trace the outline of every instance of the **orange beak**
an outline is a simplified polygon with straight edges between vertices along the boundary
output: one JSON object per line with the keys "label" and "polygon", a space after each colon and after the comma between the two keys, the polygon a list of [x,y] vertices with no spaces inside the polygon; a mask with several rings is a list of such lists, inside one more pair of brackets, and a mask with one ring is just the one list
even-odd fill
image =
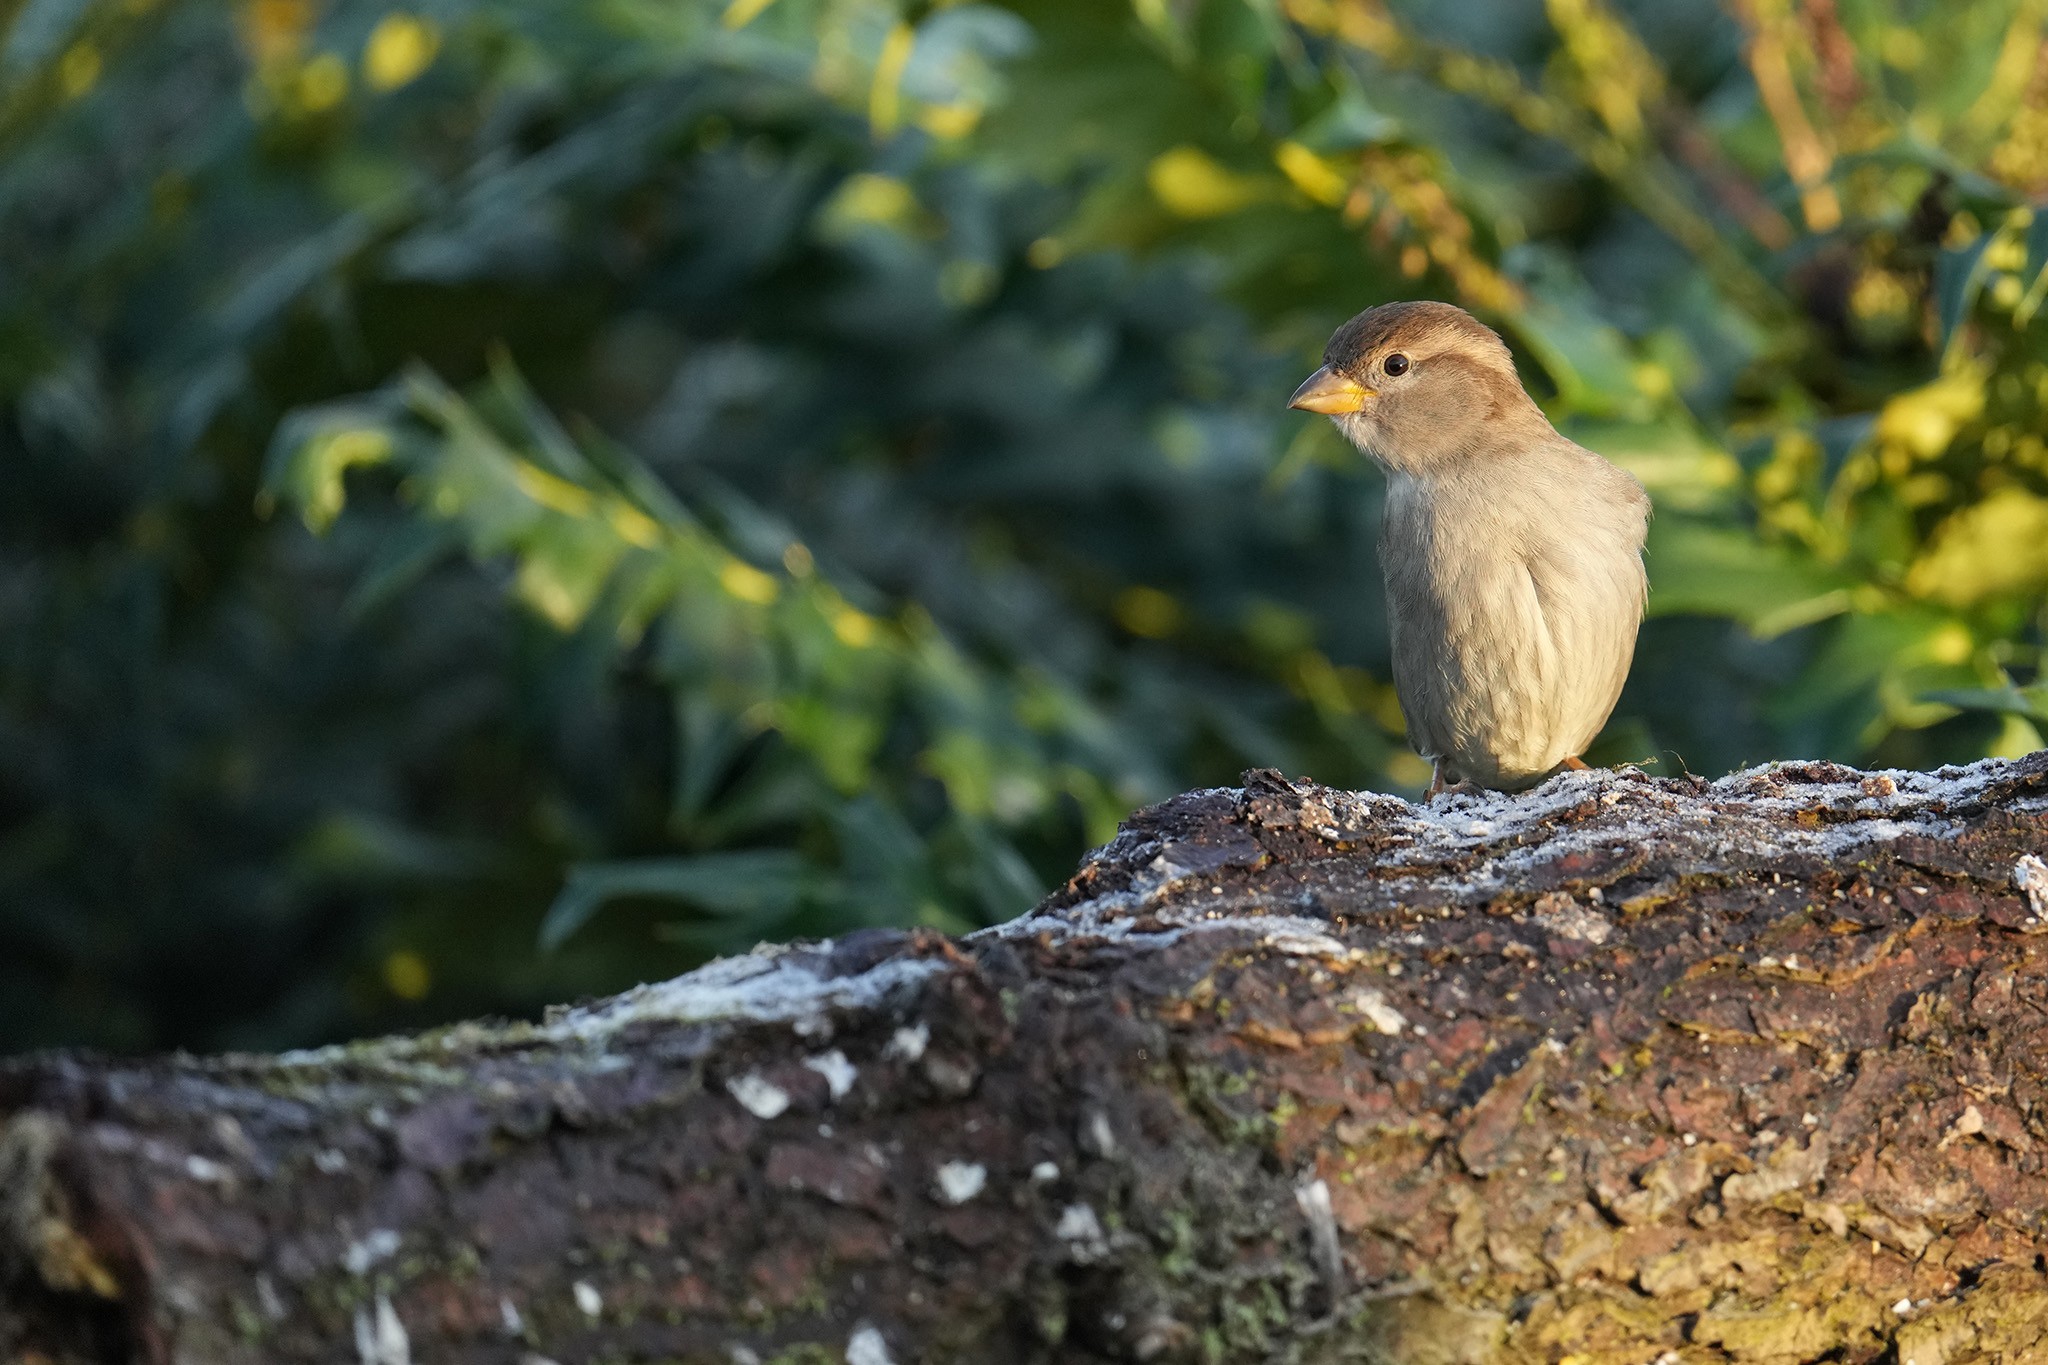
{"label": "orange beak", "polygon": [[1376,391],[1332,371],[1327,365],[1310,375],[1293,394],[1288,407],[1329,415],[1349,414],[1359,411]]}

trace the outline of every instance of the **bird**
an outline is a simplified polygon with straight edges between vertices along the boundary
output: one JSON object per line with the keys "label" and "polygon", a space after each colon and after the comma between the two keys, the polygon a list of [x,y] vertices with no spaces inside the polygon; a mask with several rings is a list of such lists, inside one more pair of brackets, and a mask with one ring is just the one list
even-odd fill
{"label": "bird", "polygon": [[1387,603],[1394,683],[1412,747],[1435,766],[1425,801],[1448,789],[1526,790],[1561,769],[1584,769],[1582,754],[1606,724],[1627,677],[1649,590],[1643,557],[1651,500],[1634,476],[1558,433],[1523,387],[1508,346],[1498,334],[1457,305],[1405,300],[1366,309],[1335,330],[1318,369],[1293,393],[1289,407],[1330,416],[1348,441],[1385,471],[1386,489],[1379,552]]}

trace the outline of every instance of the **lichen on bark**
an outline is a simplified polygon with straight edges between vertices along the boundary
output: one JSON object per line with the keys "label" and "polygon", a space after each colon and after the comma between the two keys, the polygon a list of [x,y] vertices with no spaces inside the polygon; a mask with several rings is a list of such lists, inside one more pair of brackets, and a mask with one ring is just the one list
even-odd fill
{"label": "lichen on bark", "polygon": [[1031,916],[962,940],[886,930],[763,952],[532,1025],[479,1026],[274,1058],[17,1060],[0,1069],[0,1359],[196,1361],[986,1361],[1371,1361],[1412,1365],[2027,1361],[2048,1358],[2048,1276],[2035,1251],[2043,1234],[2048,920],[2026,868],[2048,850],[2048,755],[1920,775],[1778,764],[1711,783],[1572,773],[1518,797],[1449,796],[1429,808],[1257,774],[1144,811]]}

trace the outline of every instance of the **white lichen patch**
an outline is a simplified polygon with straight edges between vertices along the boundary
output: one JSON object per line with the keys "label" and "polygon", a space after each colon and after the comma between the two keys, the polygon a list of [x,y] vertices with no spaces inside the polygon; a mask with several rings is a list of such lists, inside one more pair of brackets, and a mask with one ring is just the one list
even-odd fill
{"label": "white lichen patch", "polygon": [[[1508,887],[1532,864],[1575,853],[1622,851],[1655,843],[1673,866],[1698,872],[1796,855],[1830,858],[1858,847],[1911,834],[1944,838],[1960,826],[1950,812],[1978,801],[1987,787],[2011,769],[2003,760],[1985,760],[1965,767],[1866,774],[1843,768],[1840,780],[1812,781],[1772,764],[1731,774],[1697,792],[1625,771],[1593,770],[1565,773],[1526,793],[1456,793],[1430,804],[1390,812],[1383,798],[1371,798],[1368,811],[1376,833],[1405,836],[1409,843],[1388,853],[1382,866],[1438,867],[1447,859],[1500,849],[1460,877],[1467,897],[1486,897]],[[1600,814],[1577,822],[1564,818],[1590,801]],[[2048,807],[2048,798],[2016,802],[2022,808]],[[1439,895],[1447,889],[1438,875],[1430,886]]]}
{"label": "white lichen patch", "polygon": [[1309,1225],[1311,1251],[1318,1268],[1329,1283],[1333,1293],[1341,1292],[1344,1273],[1341,1248],[1330,1191],[1326,1182],[1319,1178],[1296,1187],[1296,1203]]}
{"label": "white lichen patch", "polygon": [[895,1365],[885,1338],[879,1330],[870,1324],[861,1323],[856,1328],[849,1339],[845,1354],[847,1365]]}
{"label": "white lichen patch", "polygon": [[987,1169],[983,1164],[953,1160],[939,1166],[935,1174],[938,1193],[942,1202],[956,1206],[968,1202],[983,1192],[987,1184]]}
{"label": "white lichen patch", "polygon": [[790,1103],[790,1097],[786,1091],[754,1072],[727,1081],[726,1088],[736,1101],[756,1117],[765,1120],[774,1119],[787,1110]]}
{"label": "white lichen patch", "polygon": [[1076,1202],[1063,1209],[1055,1226],[1054,1235],[1066,1246],[1068,1253],[1075,1261],[1085,1264],[1102,1259],[1109,1254],[1109,1245],[1098,1216],[1090,1205]]}
{"label": "white lichen patch", "polygon": [[1535,907],[1535,923],[1551,936],[1597,945],[1604,944],[1612,936],[1613,924],[1607,917],[1590,909],[1568,894],[1551,893],[1539,898]]}
{"label": "white lichen patch", "polygon": [[353,1329],[360,1365],[411,1365],[408,1333],[386,1295],[380,1293],[375,1297],[374,1310],[359,1306],[354,1312]]}
{"label": "white lichen patch", "polygon": [[857,1077],[857,1069],[840,1050],[836,1049],[804,1060],[803,1065],[821,1076],[826,1082],[830,1096],[835,1101],[844,1097],[851,1089]]}
{"label": "white lichen patch", "polygon": [[2018,859],[2013,869],[2012,878],[2015,887],[2024,893],[2028,899],[2030,912],[2035,918],[2048,918],[2048,863],[2036,854],[2025,854]]}
{"label": "white lichen patch", "polygon": [[1262,941],[1264,945],[1289,955],[1344,959],[1350,955],[1349,947],[1333,937],[1324,929],[1309,929],[1289,917],[1287,921],[1274,927],[1268,927],[1262,922],[1259,927],[1264,930]]}
{"label": "white lichen patch", "polygon": [[1377,1031],[1390,1036],[1398,1036],[1410,1025],[1406,1017],[1386,999],[1385,995],[1376,988],[1364,987],[1353,996],[1353,1005],[1358,1014],[1370,1023]]}
{"label": "white lichen patch", "polygon": [[718,960],[670,981],[650,984],[589,1007],[563,1012],[540,1030],[558,1040],[602,1041],[629,1025],[651,1021],[685,1023],[728,1019],[755,1022],[785,1022],[814,1019],[828,1009],[856,1009],[877,1006],[892,994],[947,968],[943,960],[890,959],[862,972],[834,977],[820,972],[817,952],[766,944],[748,954]]}
{"label": "white lichen patch", "polygon": [[1047,937],[1054,941],[1085,939],[1111,943],[1132,942],[1153,946],[1166,946],[1191,933],[1213,932],[1256,936],[1259,944],[1290,955],[1353,959],[1360,955],[1331,935],[1329,922],[1298,915],[1250,913],[1239,907],[1204,910],[1183,905],[1156,913],[1148,923],[1136,917],[1160,909],[1132,892],[1115,892],[1048,913],[1035,912],[970,935],[969,940],[992,936],[1013,940]]}
{"label": "white lichen patch", "polygon": [[912,1063],[922,1058],[929,1044],[930,1030],[926,1023],[920,1021],[913,1025],[897,1028],[884,1052],[885,1057]]}
{"label": "white lichen patch", "polygon": [[184,1168],[189,1178],[202,1183],[228,1183],[232,1178],[232,1170],[224,1164],[196,1154],[188,1154],[184,1160]]}
{"label": "white lichen patch", "polygon": [[[1385,795],[1301,788],[1303,823],[1327,837],[1355,838],[1369,833],[1375,845],[1373,894],[1391,904],[1455,906],[1479,903],[1526,884],[1531,870],[1574,856],[1615,857],[1654,846],[1659,864],[1676,875],[1734,871],[1800,855],[1831,860],[1858,848],[1907,836],[1950,838],[1989,786],[2011,770],[2004,760],[1986,760],[1967,767],[1865,774],[1844,768],[1837,779],[1809,780],[1824,769],[1769,765],[1736,773],[1700,788],[1627,770],[1567,772],[1523,793],[1458,792],[1421,806]],[[1205,906],[1206,896],[1175,903],[1166,893],[1185,878],[1159,875],[1202,860],[1128,831],[1103,849],[1103,856],[1144,868],[1128,888],[980,932],[1016,940],[1048,935],[1057,940],[1139,941],[1163,946],[1190,932],[1213,930],[1257,934],[1266,945],[1290,952],[1340,954],[1327,922],[1296,915],[1251,913],[1244,904]],[[1597,911],[1577,905],[1542,921],[1551,933],[1597,944],[1611,924]],[[2048,809],[2048,797],[2033,795],[2011,802],[2013,809]],[[2043,904],[2036,914],[2048,922],[2048,863],[2038,878]]]}
{"label": "white lichen patch", "polygon": [[802,1024],[808,1037],[827,1037],[830,1011],[873,1009],[951,967],[943,959],[891,958],[862,971],[834,975],[818,945],[762,945],[747,954],[717,960],[672,980],[644,985],[598,1003],[554,1012],[540,1025],[463,1024],[425,1035],[288,1051],[274,1059],[280,1068],[372,1070],[419,1085],[453,1089],[470,1084],[469,1072],[437,1061],[480,1045],[533,1044],[585,1044],[595,1049],[588,1065],[601,1072],[630,1065],[630,1060],[601,1050],[621,1031],[638,1025],[706,1023],[720,1021]]}
{"label": "white lichen patch", "polygon": [[390,1229],[375,1229],[362,1238],[350,1243],[344,1251],[341,1260],[344,1269],[351,1275],[361,1276],[377,1265],[395,1255],[401,1245],[400,1233]]}

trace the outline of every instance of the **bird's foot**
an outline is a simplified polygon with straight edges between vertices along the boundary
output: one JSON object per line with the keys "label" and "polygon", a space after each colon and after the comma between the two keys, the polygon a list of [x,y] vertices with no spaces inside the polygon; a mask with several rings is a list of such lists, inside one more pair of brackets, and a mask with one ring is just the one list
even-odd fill
{"label": "bird's foot", "polygon": [[1570,771],[1583,771],[1590,770],[1590,765],[1586,764],[1580,757],[1573,755],[1565,758],[1561,764],[1564,769]]}
{"label": "bird's foot", "polygon": [[1435,760],[1432,779],[1423,797],[1425,805],[1431,802],[1439,795],[1449,793],[1469,792],[1475,790],[1473,784],[1463,779],[1446,780],[1446,766],[1442,760]]}

